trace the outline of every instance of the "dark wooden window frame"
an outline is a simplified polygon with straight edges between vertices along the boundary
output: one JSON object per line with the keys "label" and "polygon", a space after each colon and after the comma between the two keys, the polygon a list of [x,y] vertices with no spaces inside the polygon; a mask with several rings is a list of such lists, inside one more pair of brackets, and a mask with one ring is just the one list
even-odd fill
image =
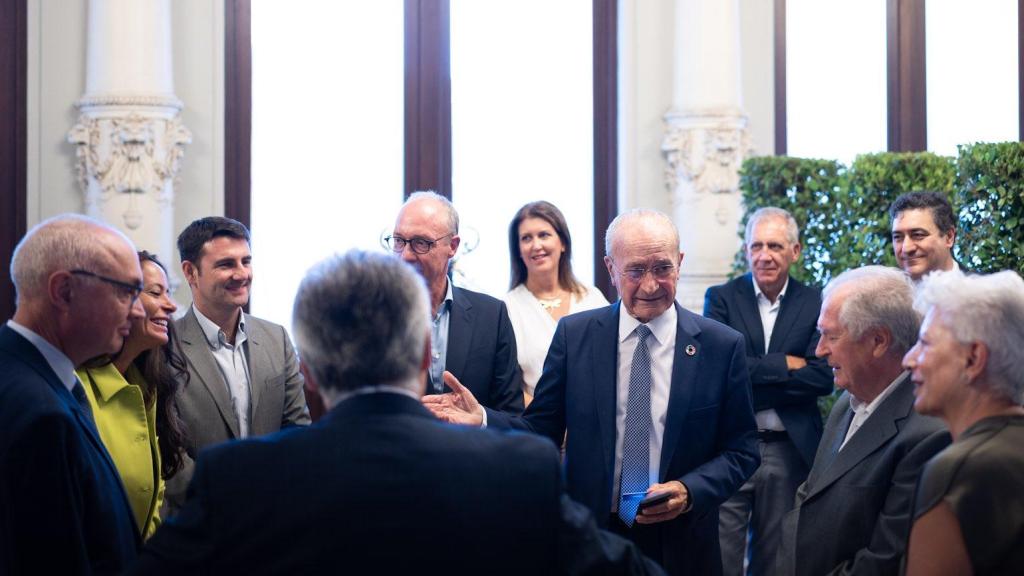
{"label": "dark wooden window frame", "polygon": [[[451,199],[451,129],[449,0],[405,0],[405,142],[404,195],[416,190],[431,189]],[[617,82],[617,0],[593,0],[594,165],[594,243],[593,250],[595,283],[609,298],[613,297],[610,280],[603,264],[603,231],[618,212],[617,173]],[[251,85],[252,63],[251,40],[251,0],[226,0],[225,37],[225,214],[249,226],[251,218]]]}
{"label": "dark wooden window frame", "polygon": [[[921,151],[927,149],[927,122],[925,40],[925,0],[887,0],[887,99],[888,105],[887,134],[888,150],[893,151]],[[785,155],[787,151],[786,75],[786,0],[775,0],[774,29],[775,97],[775,155]],[[1024,142],[1024,0],[1018,0],[1018,83],[1019,139]]]}
{"label": "dark wooden window frame", "polygon": [[26,197],[27,149],[27,0],[0,0],[0,317],[5,321],[14,315],[16,294],[8,272],[14,248],[26,231],[27,208]]}

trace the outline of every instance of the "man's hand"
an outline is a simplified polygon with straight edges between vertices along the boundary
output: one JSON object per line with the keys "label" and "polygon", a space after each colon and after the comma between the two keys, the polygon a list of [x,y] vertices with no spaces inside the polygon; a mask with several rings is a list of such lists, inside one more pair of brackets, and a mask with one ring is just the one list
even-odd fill
{"label": "man's hand", "polygon": [[444,371],[443,376],[444,381],[451,389],[452,393],[425,395],[422,399],[423,405],[431,411],[440,420],[451,423],[480,427],[483,421],[483,409],[470,391],[462,385],[449,371]]}
{"label": "man's hand", "polygon": [[640,524],[652,524],[672,520],[685,511],[689,506],[689,497],[688,490],[681,482],[673,480],[662,484],[653,484],[647,490],[647,495],[656,492],[668,492],[672,495],[666,502],[645,508],[637,514],[635,521]]}
{"label": "man's hand", "polygon": [[805,359],[801,357],[790,355],[786,355],[786,362],[788,371],[793,371],[798,370],[808,365]]}

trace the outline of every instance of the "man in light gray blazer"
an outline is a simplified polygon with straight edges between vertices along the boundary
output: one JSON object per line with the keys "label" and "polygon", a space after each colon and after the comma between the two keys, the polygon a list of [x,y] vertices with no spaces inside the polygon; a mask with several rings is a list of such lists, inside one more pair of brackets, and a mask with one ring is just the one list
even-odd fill
{"label": "man in light gray blazer", "polygon": [[310,420],[303,391],[303,381],[291,341],[284,327],[244,314],[243,308],[249,299],[252,277],[249,232],[243,224],[229,218],[207,217],[192,222],[179,236],[177,241],[182,263],[182,270],[192,293],[193,305],[175,325],[188,367],[189,383],[178,392],[177,405],[190,439],[186,467],[167,482],[166,493],[167,509],[172,512],[182,504],[196,454],[201,448],[230,440],[267,434],[292,425],[308,425]]}
{"label": "man in light gray blazer", "polygon": [[913,289],[907,276],[893,268],[870,266],[843,273],[826,286],[818,326],[821,336],[815,355],[826,358],[834,373],[836,387],[846,390],[831,411],[808,478],[797,491],[795,506],[784,519],[777,574],[791,575],[858,574],[897,574],[906,543],[916,482],[922,465],[951,441],[942,421],[915,413],[913,385],[900,363],[904,354],[915,342],[920,319],[912,307]]}

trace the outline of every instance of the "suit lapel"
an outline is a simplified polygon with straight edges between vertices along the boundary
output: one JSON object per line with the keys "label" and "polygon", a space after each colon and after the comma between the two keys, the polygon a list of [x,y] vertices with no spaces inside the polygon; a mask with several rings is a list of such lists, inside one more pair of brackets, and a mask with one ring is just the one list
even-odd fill
{"label": "suit lapel", "polygon": [[256,413],[259,400],[262,392],[267,387],[264,375],[268,372],[263,368],[271,365],[270,359],[266,350],[262,344],[263,340],[263,333],[249,315],[244,315],[246,330],[246,347],[250,385],[250,421]]}
{"label": "suit lapel", "polygon": [[741,278],[737,285],[738,291],[738,305],[739,315],[746,328],[744,332],[752,349],[748,352],[759,357],[765,349],[764,331],[757,303],[757,298],[753,288],[752,276],[748,273]]}
{"label": "suit lapel", "polygon": [[[912,406],[913,400],[912,390],[909,382],[908,373],[903,373],[891,394],[861,426],[847,444],[835,456],[831,463],[823,470],[817,483],[808,495],[810,497],[824,489],[857,465],[881,446],[885,444],[898,434],[899,430],[898,422],[905,418]],[[833,436],[836,442],[843,441]],[[840,432],[838,426],[835,434]]]}
{"label": "suit lapel", "polygon": [[[700,329],[687,312],[676,302],[677,324],[668,408],[659,469],[660,481],[664,481],[667,470],[676,449],[691,401],[701,356],[701,348],[699,339]],[[692,355],[685,352],[690,345],[696,352]]]}
{"label": "suit lapel", "polygon": [[593,395],[595,402],[594,409],[598,419],[606,470],[613,471],[616,439],[616,422],[618,359],[618,331],[621,300],[607,308],[608,312],[597,317],[593,338],[587,340],[591,342],[590,359],[593,372]]}
{"label": "suit lapel", "polygon": [[448,336],[445,365],[445,369],[460,377],[463,375],[468,356],[470,345],[472,341],[473,321],[473,306],[462,296],[460,288],[453,287],[453,297],[449,314],[449,321]]}
{"label": "suit lapel", "polygon": [[782,300],[768,349],[768,353],[779,352],[802,309],[806,299],[801,297],[803,286],[794,279],[790,277],[786,295]]}
{"label": "suit lapel", "polygon": [[197,376],[213,398],[221,416],[228,425],[235,439],[240,437],[239,425],[226,384],[217,366],[204,334],[191,307],[183,319],[180,334],[180,339],[185,358],[192,369],[192,374]]}

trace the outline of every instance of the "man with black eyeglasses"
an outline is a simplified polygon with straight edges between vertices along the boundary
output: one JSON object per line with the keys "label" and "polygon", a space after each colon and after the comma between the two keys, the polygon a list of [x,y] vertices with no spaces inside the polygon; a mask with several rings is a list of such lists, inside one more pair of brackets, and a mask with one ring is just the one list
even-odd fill
{"label": "man with black eyeglasses", "polygon": [[408,198],[397,216],[393,233],[386,241],[394,254],[413,266],[426,281],[431,303],[431,365],[428,371],[427,394],[436,394],[450,391],[449,382],[454,377],[486,406],[495,410],[517,414],[523,410],[522,378],[513,331],[504,302],[490,296],[453,286],[448,274],[449,262],[455,255],[460,244],[458,214],[448,199],[433,192],[416,192]]}
{"label": "man with black eyeglasses", "polygon": [[677,228],[666,215],[650,210],[637,210],[618,215],[607,230],[605,264],[621,299],[611,306],[569,315],[559,320],[533,400],[521,418],[481,408],[471,393],[453,381],[454,393],[427,397],[423,402],[441,419],[460,424],[529,430],[560,444],[565,437],[565,474],[569,496],[590,508],[599,525],[632,540],[671,575],[718,575],[722,570],[718,534],[718,508],[756,470],[759,460],[743,338],[737,331],[686,310],[674,302],[682,259]]}
{"label": "man with black eyeglasses", "polygon": [[65,214],[46,220],[29,231],[15,249],[10,273],[17,293],[17,307],[13,318],[0,329],[0,558],[0,574],[66,574],[121,573],[134,560],[140,541],[131,509],[119,475],[98,434],[84,390],[73,369],[90,359],[119,352],[133,322],[146,316],[137,298],[142,289],[142,274],[133,244],[122,233],[84,216]]}

